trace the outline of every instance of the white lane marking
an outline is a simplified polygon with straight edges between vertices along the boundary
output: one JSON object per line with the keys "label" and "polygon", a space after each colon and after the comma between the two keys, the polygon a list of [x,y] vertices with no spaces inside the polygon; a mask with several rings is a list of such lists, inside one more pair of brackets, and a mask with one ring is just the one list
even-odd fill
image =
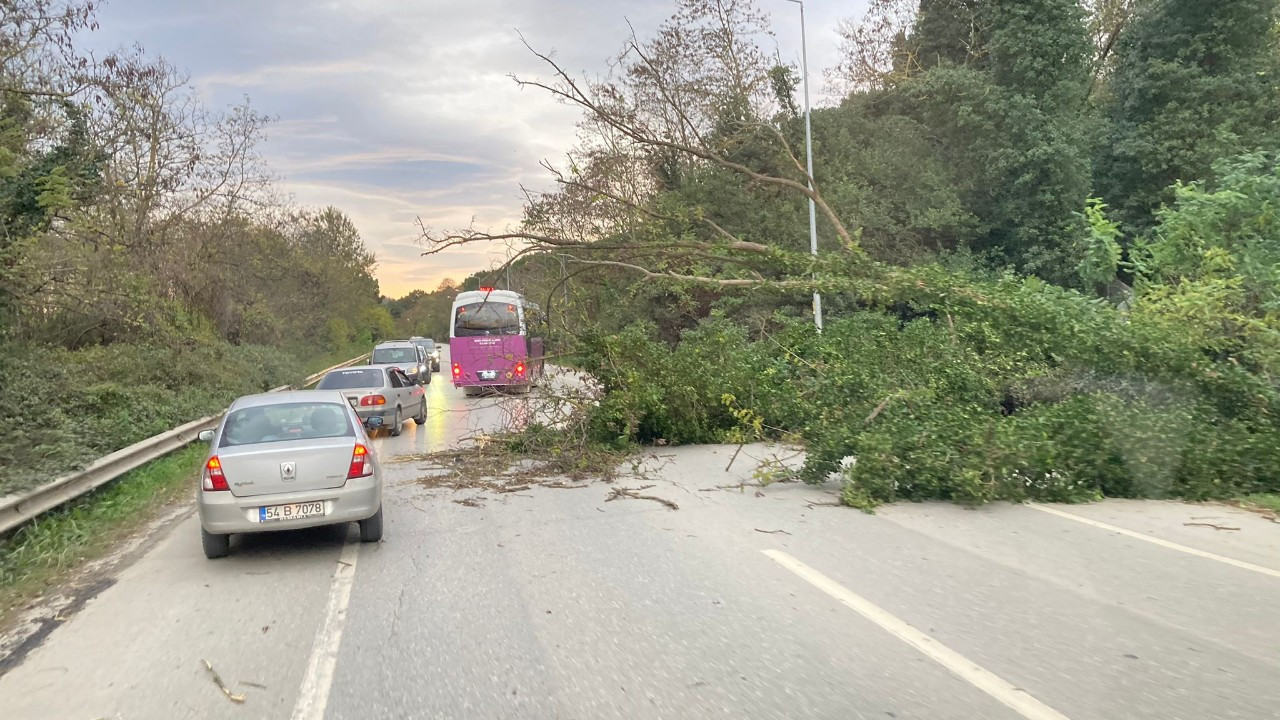
{"label": "white lane marking", "polygon": [[772,549],[761,551],[776,562],[943,666],[959,677],[1029,720],[1068,720],[1065,716],[1018,688],[905,622],[784,552]]}
{"label": "white lane marking", "polygon": [[1034,503],[1027,503],[1028,507],[1050,514],[1147,542],[1166,548],[1186,553],[1195,556],[1216,561],[1239,568],[1275,577],[1280,578],[1280,570],[1273,569],[1194,548],[1109,524],[1050,507]]}
{"label": "white lane marking", "polygon": [[292,720],[322,720],[327,706],[343,630],[345,623],[357,563],[359,543],[348,541],[342,548],[330,588],[325,614],[316,636],[292,715]]}

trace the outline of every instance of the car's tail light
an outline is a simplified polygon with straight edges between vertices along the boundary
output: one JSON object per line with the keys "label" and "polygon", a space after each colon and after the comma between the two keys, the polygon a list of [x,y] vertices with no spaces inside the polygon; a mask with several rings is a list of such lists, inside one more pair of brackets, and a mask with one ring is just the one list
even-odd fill
{"label": "car's tail light", "polygon": [[206,491],[229,491],[229,486],[226,479],[218,456],[209,457],[204,469],[202,479],[202,488]]}
{"label": "car's tail light", "polygon": [[524,362],[517,362],[514,368],[515,375],[524,375],[526,369]]}
{"label": "car's tail light", "polygon": [[369,450],[364,444],[356,444],[353,450],[353,454],[350,463],[347,479],[352,479],[369,476],[373,474],[373,464],[369,456]]}
{"label": "car's tail light", "polygon": [[459,363],[453,363],[452,368],[452,373],[455,378],[461,377],[463,371]]}
{"label": "car's tail light", "polygon": [[380,406],[386,404],[386,398],[381,395],[370,395],[361,398],[360,403],[361,406]]}

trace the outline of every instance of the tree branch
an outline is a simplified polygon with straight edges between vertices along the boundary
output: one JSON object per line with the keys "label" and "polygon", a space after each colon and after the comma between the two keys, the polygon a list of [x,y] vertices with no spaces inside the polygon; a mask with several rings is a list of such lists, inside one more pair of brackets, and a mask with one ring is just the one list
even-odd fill
{"label": "tree branch", "polygon": [[802,280],[790,281],[779,281],[760,278],[715,278],[706,276],[688,275],[671,272],[655,272],[641,266],[619,261],[605,260],[585,260],[566,255],[573,263],[583,265],[620,268],[640,274],[645,280],[673,280],[723,288],[757,287],[764,286],[779,288],[804,288],[812,286],[811,282]]}
{"label": "tree branch", "polygon": [[848,231],[818,191],[816,184],[812,190],[805,184],[794,180],[767,175],[756,171],[743,164],[725,158],[710,150],[651,136],[634,125],[626,122],[607,110],[583,91],[577,82],[550,57],[536,50],[521,35],[521,41],[529,51],[553,69],[554,73],[564,83],[564,87],[557,87],[543,82],[513,78],[520,87],[534,87],[542,89],[556,97],[584,108],[600,120],[640,145],[670,149],[704,160],[747,177],[754,181],[790,189],[809,197],[833,226],[847,249],[855,246],[853,239]]}

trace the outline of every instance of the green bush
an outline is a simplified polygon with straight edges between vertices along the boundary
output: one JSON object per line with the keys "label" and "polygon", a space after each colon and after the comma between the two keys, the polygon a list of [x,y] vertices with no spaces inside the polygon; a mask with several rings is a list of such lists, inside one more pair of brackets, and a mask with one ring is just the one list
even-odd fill
{"label": "green bush", "polygon": [[636,324],[615,335],[591,335],[583,345],[583,368],[602,381],[606,393],[590,420],[598,438],[613,444],[662,440],[674,443],[735,441],[761,435],[797,435],[808,451],[801,478],[816,483],[838,473],[844,483],[843,501],[863,508],[894,500],[943,499],[966,503],[1011,500],[1081,501],[1105,496],[1215,498],[1280,490],[1280,430],[1275,421],[1275,381],[1228,358],[1219,359],[1158,314],[1126,314],[1099,301],[1031,279],[968,280],[952,272],[947,289],[929,288],[947,302],[894,298],[895,302],[830,319],[820,336],[807,320],[778,319],[772,332],[750,333],[719,318],[684,332],[674,349],[660,342],[652,325]]}
{"label": "green bush", "polygon": [[853,254],[828,253],[814,263],[831,311],[823,333],[779,306],[773,316],[761,315],[774,296],[764,291],[712,305],[751,323],[750,330],[714,316],[664,344],[659,330],[646,321],[612,335],[598,330],[580,345],[583,368],[602,382],[606,393],[590,419],[598,438],[610,443],[739,441],[763,435],[798,437],[808,453],[799,477],[817,483],[836,475],[844,480],[844,502],[864,507],[892,500],[945,499],[968,503],[1029,499],[1075,501],[1107,496],[1208,499],[1280,491],[1280,218],[1280,157],[1260,152],[1220,163],[1213,182],[1178,185],[1175,203],[1158,211],[1159,226],[1141,238],[1123,239],[1100,201],[1086,208],[1099,248],[1082,272],[1091,285],[1102,286],[1120,270],[1133,276],[1133,291],[1121,308],[1100,297],[1025,276],[938,265],[890,266]]}
{"label": "green bush", "polygon": [[220,411],[238,396],[259,392],[295,381],[304,375],[302,360],[281,351],[259,346],[236,346],[221,342],[204,340],[167,348],[151,345],[117,343],[71,351],[60,348],[0,345],[0,492],[9,492],[41,484],[101,456],[194,419]]}
{"label": "green bush", "polygon": [[606,395],[593,413],[591,428],[596,439],[614,445],[635,441],[648,442],[659,440],[674,443],[718,442],[738,423],[723,398],[727,394],[741,393],[749,398],[757,376],[744,329],[723,321],[711,321],[685,333],[682,341],[673,350],[661,342],[652,323],[635,323],[616,335],[597,333],[586,336],[579,356],[582,369],[596,377],[602,384]]}

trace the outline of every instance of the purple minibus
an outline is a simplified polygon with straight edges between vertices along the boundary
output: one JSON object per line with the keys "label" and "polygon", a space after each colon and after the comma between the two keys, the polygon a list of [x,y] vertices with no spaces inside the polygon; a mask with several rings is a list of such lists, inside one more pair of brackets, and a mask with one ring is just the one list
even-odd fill
{"label": "purple minibus", "polygon": [[462,387],[468,396],[478,394],[486,387],[507,389],[517,392],[525,392],[541,377],[543,370],[543,339],[535,336],[537,306],[529,302],[519,293],[482,287],[479,291],[460,292],[453,303],[449,342],[452,380],[455,387]]}

